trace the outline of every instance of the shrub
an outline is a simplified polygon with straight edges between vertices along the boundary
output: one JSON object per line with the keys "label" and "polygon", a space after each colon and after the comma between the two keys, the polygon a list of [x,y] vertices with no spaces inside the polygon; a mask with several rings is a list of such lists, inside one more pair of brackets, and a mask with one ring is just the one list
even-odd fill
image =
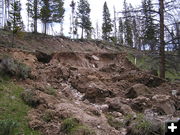
{"label": "shrub", "polygon": [[46,88],[44,92],[50,95],[54,95],[55,97],[56,93],[56,89],[52,88],[53,87],[50,87]]}
{"label": "shrub", "polygon": [[35,107],[40,104],[40,101],[37,97],[35,91],[31,90],[25,90],[21,95],[22,100],[28,105],[34,107]]}
{"label": "shrub", "polygon": [[0,120],[0,135],[13,135],[15,131],[15,130],[18,126],[17,122],[13,121],[14,120],[10,120],[6,119],[8,120]]}
{"label": "shrub", "polygon": [[106,115],[109,125],[113,127],[118,130],[124,126],[124,123],[115,119],[114,116],[113,116],[109,114],[107,115]]}
{"label": "shrub", "polygon": [[144,115],[142,114],[138,114],[136,118],[137,119],[132,120],[130,126],[129,126],[127,131],[127,135],[150,135],[161,134],[163,133],[163,129],[161,125],[162,124],[154,123],[151,121],[146,119]]}
{"label": "shrub", "polygon": [[6,57],[2,59],[0,65],[0,72],[6,75],[13,76],[15,76],[19,78],[25,79],[29,77],[30,77],[31,70],[30,67],[29,67],[26,65],[17,61],[10,57]]}
{"label": "shrub", "polygon": [[76,118],[69,118],[65,119],[62,123],[61,127],[61,131],[69,135],[95,135],[95,132],[91,129],[86,126],[82,125]]}
{"label": "shrub", "polygon": [[42,115],[42,119],[46,122],[49,122],[53,119],[54,113],[52,110],[46,110],[43,116]]}

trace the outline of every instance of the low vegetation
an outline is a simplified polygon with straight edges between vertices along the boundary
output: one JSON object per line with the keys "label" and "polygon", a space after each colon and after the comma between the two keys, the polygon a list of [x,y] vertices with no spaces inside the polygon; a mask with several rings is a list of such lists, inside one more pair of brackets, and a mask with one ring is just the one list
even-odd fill
{"label": "low vegetation", "polygon": [[22,100],[28,105],[32,107],[35,107],[40,104],[38,103],[40,102],[36,95],[35,91],[33,90],[28,89],[24,91],[23,91],[21,95]]}
{"label": "low vegetation", "polygon": [[132,120],[131,121],[129,126],[127,135],[155,135],[162,134],[164,133],[163,129],[164,130],[161,124],[154,123],[153,121],[147,120],[143,114],[137,114],[136,118],[135,118]]}
{"label": "low vegetation", "polygon": [[16,122],[12,120],[7,119],[5,120],[0,120],[0,135],[11,135],[15,134],[15,131],[18,126],[17,122]]}
{"label": "low vegetation", "polygon": [[29,67],[26,65],[16,60],[11,57],[7,56],[3,56],[5,57],[1,59],[0,66],[0,73],[3,74],[10,76],[14,76],[18,78],[25,79],[29,77],[30,77],[31,70],[30,67]]}
{"label": "low vegetation", "polygon": [[8,77],[1,78],[3,77],[1,75],[0,78],[0,135],[18,135],[22,134],[27,135],[39,135],[39,133],[29,128],[28,125],[27,113],[30,109],[30,107],[25,104],[24,103],[21,98],[21,96],[20,96],[23,91],[23,88],[20,87],[15,84],[9,80],[8,81]]}
{"label": "low vegetation", "polygon": [[54,95],[55,97],[56,93],[56,89],[55,89],[51,87],[47,87],[44,92],[50,95]]}
{"label": "low vegetation", "polygon": [[62,120],[61,131],[69,135],[95,135],[95,132],[91,129],[86,126],[81,124],[77,119],[73,118],[69,118],[65,119],[63,122]]}
{"label": "low vegetation", "polygon": [[54,112],[51,110],[46,110],[43,115],[42,117],[43,121],[48,122],[49,122],[53,119],[54,115]]}
{"label": "low vegetation", "polygon": [[122,128],[123,126],[124,128],[124,122],[122,121],[117,120],[113,115],[108,114],[107,116],[106,114],[106,117],[110,126],[111,126],[118,130]]}
{"label": "low vegetation", "polygon": [[[149,56],[151,55],[144,55],[139,53],[138,56],[137,55],[135,59],[135,54],[138,52],[132,52],[130,51],[128,52],[129,56],[128,54],[128,59],[139,68],[143,70],[147,70],[152,72],[153,74],[156,73],[154,74],[159,74],[158,70],[159,66],[158,59],[159,59],[157,55]],[[168,79],[172,81],[179,80],[180,78],[180,73],[179,69],[180,65],[177,60],[178,60],[178,55],[177,57],[172,55],[168,55],[168,57],[166,57],[166,75],[165,73],[166,79]]]}

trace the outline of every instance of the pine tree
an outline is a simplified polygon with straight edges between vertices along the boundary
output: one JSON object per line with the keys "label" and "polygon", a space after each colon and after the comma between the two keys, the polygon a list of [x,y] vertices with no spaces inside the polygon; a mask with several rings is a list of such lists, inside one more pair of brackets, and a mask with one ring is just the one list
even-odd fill
{"label": "pine tree", "polygon": [[119,27],[118,32],[119,30],[118,34],[118,38],[120,45],[123,45],[124,41],[123,40],[123,32],[124,34],[123,22],[121,18],[119,18]]}
{"label": "pine tree", "polygon": [[32,0],[27,0],[26,7],[27,5],[26,11],[27,9],[27,13],[28,21],[27,19],[28,22],[27,27],[28,31],[30,31],[29,28],[31,26],[30,21],[31,16],[32,18],[32,11],[33,13],[32,9],[33,5]]}
{"label": "pine tree", "polygon": [[13,33],[17,33],[17,32],[22,30],[23,28],[23,23],[21,15],[21,4],[19,0],[16,0],[12,3],[11,4],[10,18],[9,23],[10,24],[12,31],[13,29]]}
{"label": "pine tree", "polygon": [[124,26],[124,32],[125,42],[128,46],[133,47],[133,40],[132,25],[132,19],[131,21],[132,17],[130,11],[130,9],[127,3],[126,4],[126,0],[124,0],[124,19],[125,17]]}
{"label": "pine tree", "polygon": [[155,46],[157,43],[156,31],[157,29],[153,21],[152,13],[153,9],[153,4],[152,6],[151,0],[145,0],[142,2],[143,6],[144,20],[144,35],[143,40],[144,38],[144,44],[148,44],[150,46],[150,50],[153,51],[155,50]]}
{"label": "pine tree", "polygon": [[111,35],[112,27],[112,22],[111,22],[109,10],[106,2],[105,1],[103,8],[103,17],[102,32],[102,38],[105,40],[109,40],[111,36],[110,33]]}
{"label": "pine tree", "polygon": [[12,48],[14,44],[14,38],[15,34],[16,34],[23,29],[24,26],[23,23],[21,15],[21,4],[19,0],[14,0],[13,3],[10,4],[11,8],[11,11],[9,13],[9,18],[8,22],[7,22],[9,26],[12,31],[12,38],[13,36],[12,41]]}
{"label": "pine tree", "polygon": [[78,14],[77,12],[78,17],[80,20],[78,23],[82,30],[82,34],[81,36],[82,40],[84,36],[83,34],[84,30],[85,30],[87,38],[90,38],[91,34],[91,29],[92,29],[91,25],[90,16],[90,10],[91,12],[90,6],[87,0],[80,0],[78,4]]}
{"label": "pine tree", "polygon": [[40,18],[43,23],[44,27],[44,33],[46,36],[47,32],[47,27],[48,23],[50,23],[52,21],[50,17],[51,17],[50,3],[49,0],[42,0],[42,7],[40,11]]}
{"label": "pine tree", "polygon": [[52,21],[58,23],[62,23],[63,22],[64,14],[65,10],[63,6],[64,6],[64,2],[61,0],[52,0],[52,3],[50,5],[51,8],[49,9],[50,11],[48,12],[50,12],[52,17]]}
{"label": "pine tree", "polygon": [[37,22],[40,16],[40,2],[42,1],[38,0],[27,0],[27,4],[26,2],[27,7],[27,11],[29,20],[27,21],[29,21],[31,17],[33,20],[33,24],[32,22],[34,30],[32,31],[35,33],[37,33]]}
{"label": "pine tree", "polygon": [[75,8],[76,2],[75,4],[74,0],[72,0],[70,6],[72,10],[72,15],[71,19],[73,19],[71,21],[72,25],[71,23],[72,29],[73,38],[74,40],[74,35],[76,35],[75,24]]}
{"label": "pine tree", "polygon": [[134,46],[136,49],[140,49],[139,48],[140,41],[139,43],[140,36],[138,30],[137,19],[135,18],[133,18],[133,35],[134,39],[133,37],[134,41]]}

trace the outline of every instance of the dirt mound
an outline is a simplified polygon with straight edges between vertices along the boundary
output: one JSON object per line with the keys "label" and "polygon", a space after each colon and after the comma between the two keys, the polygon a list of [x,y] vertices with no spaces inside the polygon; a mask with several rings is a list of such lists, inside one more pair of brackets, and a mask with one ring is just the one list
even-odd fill
{"label": "dirt mound", "polygon": [[[104,70],[100,68],[111,68],[113,67],[111,66],[116,66],[113,68],[123,68],[127,70],[131,70],[136,69],[137,71],[137,68],[127,59],[125,54],[123,53],[87,53],[69,52],[60,52],[62,53],[57,53],[53,54],[52,61],[56,60],[64,66],[71,65],[71,66],[75,66],[83,68],[97,68],[102,70],[102,71]],[[104,71],[106,72],[105,69]],[[111,67],[109,67],[110,65]]]}

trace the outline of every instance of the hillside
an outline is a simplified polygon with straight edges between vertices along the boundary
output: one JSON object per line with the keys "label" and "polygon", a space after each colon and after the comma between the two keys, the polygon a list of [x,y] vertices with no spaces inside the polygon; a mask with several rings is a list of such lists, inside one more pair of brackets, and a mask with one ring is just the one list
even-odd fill
{"label": "hillside", "polygon": [[[128,60],[127,55],[121,48],[111,46],[106,43],[91,41],[75,41],[60,37],[56,37],[37,35],[25,34],[23,38],[16,38],[14,48],[11,47],[11,39],[7,32],[0,35],[0,65],[1,77],[0,90],[0,97],[4,96],[5,100],[0,100],[0,124],[9,119],[25,126],[15,127],[14,133],[24,134],[61,135],[138,135],[145,134],[149,135],[158,134],[162,134],[165,130],[163,126],[165,121],[171,119],[176,119],[180,114],[180,84],[177,82],[169,82],[139,69]],[[7,82],[6,76],[10,77]],[[24,112],[21,112],[21,106]],[[4,133],[0,131],[0,135]],[[28,123],[24,124],[25,120]],[[23,114],[19,119],[21,113]]]}

